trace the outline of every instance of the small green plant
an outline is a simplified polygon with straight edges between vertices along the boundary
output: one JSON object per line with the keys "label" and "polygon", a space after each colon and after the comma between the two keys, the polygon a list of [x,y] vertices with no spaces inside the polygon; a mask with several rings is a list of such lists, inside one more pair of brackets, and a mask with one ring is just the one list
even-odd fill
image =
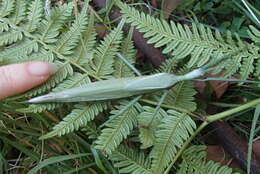
{"label": "small green plant", "polygon": [[[114,167],[119,168],[119,173],[146,174],[167,174],[172,170],[179,174],[193,173],[232,174],[232,169],[211,161],[206,161],[205,147],[199,146],[189,146],[192,141],[208,124],[254,106],[260,103],[259,98],[237,107],[218,114],[199,118],[194,113],[198,108],[195,99],[196,92],[193,81],[181,81],[170,89],[141,96],[109,101],[71,103],[21,104],[16,103],[38,95],[65,90],[101,80],[135,76],[131,69],[122,60],[118,59],[117,54],[123,55],[130,64],[134,64],[136,51],[131,40],[133,33],[133,27],[126,36],[122,31],[124,20],[110,31],[102,40],[97,39],[95,29],[95,17],[93,11],[89,9],[88,1],[85,1],[80,13],[72,14],[73,8],[73,2],[53,8],[47,13],[41,0],[34,0],[29,7],[25,0],[2,0],[0,8],[0,58],[1,64],[6,64],[37,60],[53,62],[59,67],[58,72],[49,80],[45,84],[26,93],[0,102],[0,113],[31,114],[36,117],[30,117],[31,122],[42,120],[46,131],[51,126],[37,114],[47,110],[53,113],[59,113],[65,116],[48,133],[38,137],[42,140],[51,138],[55,140],[58,135],[73,139],[75,132],[79,130],[83,135],[88,135],[91,146],[109,157],[114,163]],[[186,25],[157,19],[119,1],[116,1],[116,5],[120,8],[124,19],[148,38],[148,43],[153,44],[163,52],[168,58],[156,72],[166,72],[181,75],[218,59],[226,55],[231,56],[212,69],[214,73],[223,72],[223,77],[227,78],[235,74],[240,74],[240,80],[259,80],[260,70],[260,58],[259,53],[260,31],[252,25],[248,31],[251,41],[241,39],[237,34],[233,35],[229,32],[225,34],[218,32],[199,24]]]}

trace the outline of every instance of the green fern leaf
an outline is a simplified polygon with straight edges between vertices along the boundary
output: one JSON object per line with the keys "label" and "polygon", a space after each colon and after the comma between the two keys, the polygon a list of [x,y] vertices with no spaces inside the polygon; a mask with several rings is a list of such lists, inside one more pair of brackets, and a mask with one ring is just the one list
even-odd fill
{"label": "green fern leaf", "polygon": [[86,84],[91,82],[88,76],[78,73],[74,73],[73,76],[70,77],[64,81],[52,90],[54,92],[62,91],[63,90],[72,88],[77,87],[83,86],[86,85]]}
{"label": "green fern leaf", "polygon": [[96,75],[97,76],[101,78],[106,78],[114,72],[113,65],[116,53],[117,53],[122,39],[122,32],[123,22],[121,22],[116,29],[115,29],[108,34],[97,48],[94,53],[94,58],[92,62],[92,68],[94,72]]}
{"label": "green fern leaf", "polygon": [[168,105],[171,105],[176,107],[186,109],[184,110],[192,111],[196,110],[196,104],[194,101],[194,97],[196,93],[196,90],[194,89],[194,85],[192,81],[183,81],[185,82],[180,82],[175,85],[174,87],[169,90],[169,94],[167,95],[165,100],[164,103]]}
{"label": "green fern leaf", "polygon": [[145,106],[143,107],[144,111],[140,113],[140,114],[138,117],[139,133],[140,131],[139,138],[142,144],[141,148],[145,149],[150,147],[154,144],[155,138],[155,131],[156,131],[159,124],[163,118],[167,117],[167,113],[162,109],[159,109],[157,112],[156,108],[151,107],[147,106]]}
{"label": "green fern leaf", "polygon": [[40,40],[46,43],[53,43],[57,41],[57,38],[55,38],[59,35],[59,31],[62,27],[66,20],[70,17],[73,7],[72,3],[68,3],[70,4],[65,4],[61,6],[54,8],[49,16],[47,16],[45,20],[43,20],[39,29],[40,37],[39,35]]}
{"label": "green fern leaf", "polygon": [[[133,64],[135,60],[135,56],[136,52],[134,48],[134,45],[132,39],[133,32],[133,28],[132,27],[129,31],[128,36],[123,40],[122,45],[120,51],[121,55],[125,57],[127,61],[131,64]],[[114,77],[119,78],[126,77],[130,77],[135,76],[134,72],[121,60],[116,60],[114,65],[115,69],[114,74],[113,72]]]}
{"label": "green fern leaf", "polygon": [[15,0],[3,0],[1,4],[0,13],[0,18],[8,16],[13,10],[15,5]]}
{"label": "green fern leaf", "polygon": [[[5,62],[6,63],[13,63],[15,59],[16,60],[20,58],[19,57],[22,55],[28,55],[32,53],[33,52],[37,52],[39,50],[39,46],[37,42],[35,41],[36,40],[32,41],[28,39],[25,39],[21,41],[23,42],[16,43],[18,44],[16,46],[4,49],[4,51],[0,52],[0,58],[2,58]],[[15,63],[17,63],[16,61]]]}
{"label": "green fern leaf", "polygon": [[68,32],[62,34],[62,35],[58,41],[57,42],[55,48],[55,50],[61,54],[65,55],[69,55],[73,53],[72,49],[76,47],[78,43],[82,32],[85,31],[88,23],[88,20],[86,16],[86,11],[83,9],[81,13],[78,15],[76,15],[76,18],[73,23]]}
{"label": "green fern leaf", "polygon": [[9,45],[20,40],[22,40],[23,36],[22,32],[18,31],[16,31],[12,30],[12,31],[2,33],[0,36],[0,46],[4,46]]}
{"label": "green fern leaf", "polygon": [[110,159],[114,162],[114,166],[118,168],[119,168],[119,173],[123,173],[140,174],[154,174],[149,170],[150,166],[150,162],[149,159],[146,159],[144,154],[140,152],[136,152],[133,150],[123,146],[121,146],[113,152],[110,156]]}
{"label": "green fern leaf", "polygon": [[54,136],[61,136],[77,130],[82,126],[87,125],[88,122],[92,120],[100,113],[104,111],[107,107],[106,103],[94,103],[92,104],[81,105],[79,104],[75,106],[75,107],[70,114],[65,117],[60,123],[53,127],[53,131],[41,137],[41,139],[45,139],[50,138]]}
{"label": "green fern leaf", "polygon": [[[215,31],[214,35],[211,29],[202,25],[192,24],[192,30],[189,26],[176,23],[171,21],[169,25],[165,20],[160,20],[153,17],[140,12],[134,8],[128,6],[120,1],[117,1],[118,6],[120,7],[124,17],[128,20],[126,21],[137,28],[140,32],[144,33],[144,37],[148,38],[148,43],[152,44],[156,47],[163,47],[163,53],[173,55],[178,61],[188,56],[189,56],[189,60],[188,65],[190,68],[195,66],[199,67],[204,65],[212,59],[228,54],[233,54],[238,51],[241,56],[249,60],[243,60],[242,64],[243,68],[240,69],[241,63],[233,64],[232,70],[230,71],[228,66],[222,66],[222,69],[218,69],[219,73],[224,67],[229,72],[225,74],[237,73],[234,70],[238,70],[243,77],[248,77],[252,72],[252,67],[249,67],[249,62],[252,62],[253,57],[258,57],[259,53],[248,51],[251,49],[260,49],[253,45],[249,45],[241,40],[238,35],[235,34],[236,39],[233,39],[231,32],[227,32],[226,37],[222,37],[220,33],[217,31]],[[258,34],[258,30],[252,28],[251,35],[252,39],[256,40]],[[235,62],[239,61],[236,58]],[[223,63],[227,65],[229,64]]]}
{"label": "green fern leaf", "polygon": [[11,20],[13,24],[17,25],[25,19],[26,15],[26,5],[25,0],[16,0],[15,4],[15,8],[14,12],[10,18],[10,22]]}
{"label": "green fern leaf", "polygon": [[129,103],[125,102],[119,106],[118,105],[117,110],[112,110],[111,112],[112,116],[110,118],[111,120],[107,123],[105,124],[106,128],[103,129],[101,135],[100,135],[95,143],[97,145],[94,147],[105,152],[110,155],[119,145],[131,132],[133,129],[137,124],[137,120],[138,112],[136,108],[135,107],[135,103],[131,104],[133,105],[129,105],[127,104]]}
{"label": "green fern leaf", "polygon": [[249,28],[251,29],[248,31],[249,35],[254,42],[258,44],[260,44],[260,31],[253,26],[250,25]]}
{"label": "green fern leaf", "polygon": [[50,111],[63,106],[61,105],[63,104],[54,103],[50,103],[52,104],[32,104],[27,108],[18,109],[17,111],[25,113],[40,113],[47,110],[48,111]]}
{"label": "green fern leaf", "polygon": [[192,119],[186,114],[177,112],[173,110],[169,110],[168,112],[168,116],[161,121],[163,122],[159,125],[159,129],[155,132],[156,140],[154,146],[151,153],[152,163],[152,171],[155,173],[162,173],[162,172],[168,165],[174,157],[177,151],[177,148],[181,148],[184,143],[189,137],[189,136],[193,134],[195,129],[196,129],[196,125]]}
{"label": "green fern leaf", "polygon": [[0,23],[0,34],[4,32],[9,30],[9,28],[8,24],[1,22]]}
{"label": "green fern leaf", "polygon": [[259,81],[260,79],[260,58],[259,58],[256,64],[256,69],[255,76],[258,77]]}
{"label": "green fern leaf", "polygon": [[86,68],[86,69],[90,69],[89,67],[89,63],[92,59],[93,57],[93,53],[94,47],[96,43],[96,36],[97,34],[95,30],[94,21],[94,15],[92,11],[89,17],[89,22],[86,31],[83,32],[80,39],[78,46],[76,48],[72,57],[73,57],[73,61],[82,66]]}
{"label": "green fern leaf", "polygon": [[238,174],[237,172],[233,172],[232,169],[226,166],[222,166],[218,163],[211,161],[207,161],[206,159],[206,155],[207,155],[205,151],[206,150],[206,146],[193,146],[184,151],[182,158],[183,160],[177,173],[178,174],[188,174],[190,173],[203,174],[207,173],[212,174]]}
{"label": "green fern leaf", "polygon": [[43,13],[43,5],[41,0],[34,0],[31,4],[29,9],[30,9],[29,13],[28,14],[28,22],[26,26],[26,30],[29,32],[32,32],[36,30],[41,21],[41,20]]}
{"label": "green fern leaf", "polygon": [[[222,53],[215,47],[223,47],[217,40],[213,38],[211,30],[207,30],[204,26],[200,25],[199,26],[193,25],[195,31],[191,31],[188,26],[179,24],[180,23],[176,24],[171,21],[170,25],[164,20],[160,20],[140,12],[133,8],[127,6],[126,4],[119,2],[118,4],[121,9],[124,16],[127,20],[130,23],[134,26],[141,32],[145,33],[143,37],[150,38],[147,43],[155,44],[155,47],[160,47],[165,46],[162,52],[166,54],[171,53],[179,59],[181,59],[189,55],[193,56],[196,50],[197,55],[194,55],[198,58],[203,56],[207,56],[197,62],[198,66],[205,64],[209,59],[212,51]],[[196,32],[199,33],[196,36]]]}
{"label": "green fern leaf", "polygon": [[249,57],[248,57],[244,59],[243,60],[241,67],[241,72],[240,70],[241,78],[241,79],[246,80],[249,76],[254,70],[254,63],[253,65],[255,57],[251,56]]}
{"label": "green fern leaf", "polygon": [[33,61],[37,60],[40,61],[52,62],[54,61],[54,57],[53,53],[52,53],[49,51],[47,51],[43,49],[42,48],[39,52],[35,53],[34,53],[29,56],[27,54],[23,54],[17,55],[13,57],[10,59],[8,59],[8,63],[11,64],[11,63],[15,63],[20,62],[18,63]]}
{"label": "green fern leaf", "polygon": [[169,73],[174,72],[176,71],[177,63],[176,59],[174,58],[168,58],[170,59],[166,59],[162,64],[158,70],[155,71],[158,73],[163,72],[167,72]]}

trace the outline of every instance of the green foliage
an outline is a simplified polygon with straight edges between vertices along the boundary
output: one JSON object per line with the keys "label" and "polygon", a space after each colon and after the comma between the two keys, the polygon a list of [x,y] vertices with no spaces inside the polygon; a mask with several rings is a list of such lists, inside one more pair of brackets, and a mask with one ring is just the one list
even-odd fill
{"label": "green foliage", "polygon": [[193,134],[195,129],[196,129],[196,125],[193,120],[188,116],[190,115],[180,113],[173,110],[169,110],[168,113],[167,117],[164,118],[159,126],[159,128],[155,133],[156,141],[155,139],[154,147],[151,153],[152,163],[152,170],[156,173],[162,173],[163,171],[168,165],[174,157],[177,151],[177,148],[181,148],[183,144],[189,137],[189,136]]}
{"label": "green foliage", "polygon": [[[44,14],[44,5],[42,0],[27,1],[23,0],[2,0],[0,8],[0,64],[8,64],[39,60],[55,63],[58,67],[58,71],[46,83],[12,99],[0,101],[0,117],[5,121],[0,123],[1,128],[4,135],[15,132],[23,143],[32,148],[40,146],[40,150],[31,151],[26,147],[17,145],[0,134],[0,138],[30,157],[34,157],[27,166],[40,161],[46,149],[54,155],[59,154],[52,148],[62,144],[62,148],[57,148],[58,152],[75,153],[94,147],[109,156],[115,167],[119,168],[119,173],[146,174],[167,174],[166,168],[168,169],[180,162],[177,174],[200,173],[218,174],[223,173],[230,174],[232,170],[206,159],[205,147],[195,146],[188,149],[181,156],[180,154],[195,135],[198,129],[191,115],[198,108],[195,99],[196,92],[192,81],[179,82],[165,93],[159,92],[130,99],[96,102],[64,104],[55,103],[35,104],[20,104],[13,111],[14,99],[23,101],[34,96],[50,92],[55,92],[76,87],[83,87],[87,84],[103,79],[127,77],[135,76],[132,70],[121,60],[116,57],[119,52],[130,64],[134,65],[136,52],[132,39],[134,27],[144,34],[150,44],[154,44],[156,48],[161,48],[163,52],[168,58],[156,72],[167,72],[177,74],[182,74],[196,67],[202,66],[223,56],[239,51],[239,53],[220,63],[213,72],[223,72],[225,77],[240,73],[241,79],[258,78],[260,73],[259,38],[259,30],[251,25],[248,32],[252,42],[243,41],[238,35],[233,36],[230,32],[224,34],[199,24],[190,25],[172,22],[168,23],[139,11],[120,2],[117,3],[123,14],[123,19],[117,27],[111,24],[111,31],[102,39],[98,38],[95,28],[96,20],[94,13],[88,6],[88,1],[84,1],[84,4],[79,13],[73,10],[74,3],[66,3],[57,7],[52,7],[49,14]],[[61,121],[48,133],[43,135],[53,125],[44,114],[46,110],[50,111],[54,118]],[[111,169],[110,162],[103,156],[96,154],[92,151],[96,161],[105,161],[106,167]],[[125,21],[132,25],[126,37],[122,31]],[[61,142],[54,138],[50,140],[41,141],[37,138],[45,139],[70,134],[61,138]],[[25,113],[25,123],[19,121],[21,112]],[[70,165],[73,166],[79,163],[89,161],[84,158]],[[30,141],[34,142],[41,142],[36,146],[26,143]],[[127,144],[135,149],[131,149],[121,144]],[[45,141],[51,145],[43,147]],[[158,99],[166,94],[162,101]],[[46,171],[53,171],[51,166]]]}
{"label": "green foliage", "polygon": [[[128,35],[123,41],[121,45],[121,49],[120,51],[122,56],[124,56],[129,63],[134,64],[134,62],[136,51],[135,51],[132,39],[133,33],[133,28],[131,28],[128,34]],[[129,77],[134,76],[134,72],[121,60],[116,60],[115,65],[115,70],[113,74],[115,78]]]}
{"label": "green foliage", "polygon": [[120,146],[119,148],[110,155],[110,159],[115,162],[115,167],[118,167],[120,173],[124,173],[141,174],[154,174],[149,170],[150,164],[150,160],[144,157],[146,156],[141,152],[137,152],[133,150],[123,146]]}
{"label": "green foliage", "polygon": [[214,174],[234,174],[236,173],[232,172],[232,169],[227,167],[228,166],[222,166],[218,163],[211,161],[207,161],[206,159],[206,155],[207,155],[205,151],[206,150],[206,146],[192,146],[183,153],[182,158],[183,159],[181,165],[180,163],[180,168],[177,173],[178,174],[190,174],[188,173],[201,174],[207,173]]}
{"label": "green foliage", "polygon": [[114,59],[116,54],[119,50],[119,48],[122,38],[122,28],[124,23],[122,22],[121,22],[118,27],[114,30],[108,35],[107,35],[101,43],[97,48],[94,53],[94,57],[91,66],[93,70],[95,75],[102,78],[108,78],[114,71],[113,66],[115,59]]}
{"label": "green foliage", "polygon": [[107,108],[107,106],[106,104],[99,103],[97,104],[75,105],[74,108],[69,115],[68,115],[58,124],[53,127],[53,131],[41,137],[41,139],[52,138],[50,137],[57,136],[61,136],[77,130],[82,126],[87,125],[88,122],[93,120],[97,114],[98,115],[101,112]]}
{"label": "green foliage", "polygon": [[167,117],[167,113],[161,108],[156,109],[156,108],[151,107],[147,106],[143,106],[144,111],[139,114],[138,117],[139,131],[140,131],[139,135],[140,141],[142,144],[141,148],[143,148],[145,149],[150,147],[154,145],[155,139],[155,133],[158,128],[158,126],[163,118]]}
{"label": "green foliage", "polygon": [[111,113],[110,120],[105,124],[106,128],[102,129],[102,132],[95,143],[98,144],[94,147],[98,149],[99,149],[109,154],[111,154],[120,144],[124,139],[126,139],[133,129],[137,124],[137,117],[138,113],[136,108],[135,104],[137,103],[133,102],[129,104],[126,102],[124,102],[120,104],[122,105],[116,107],[116,110],[112,110]]}
{"label": "green foliage", "polygon": [[[128,6],[121,2],[117,3],[123,15],[131,25],[136,27],[140,32],[144,33],[144,37],[149,38],[148,43],[154,44],[157,47],[163,47],[163,53],[173,55],[179,61],[187,57],[190,57],[188,63],[187,62],[188,67],[200,66],[204,65],[211,60],[219,58],[226,54],[231,54],[239,50],[242,50],[234,57],[226,61],[228,65],[224,66],[225,63],[218,67],[218,72],[223,68],[228,70],[225,76],[230,76],[239,71],[242,79],[247,79],[249,76],[255,69],[252,62],[260,58],[258,51],[258,47],[249,44],[241,40],[237,34],[235,39],[233,39],[229,31],[225,39],[216,29],[214,32],[209,28],[202,25],[197,25],[193,23],[191,29],[188,25],[184,25],[171,21],[169,25],[165,20],[160,20],[153,17]],[[231,63],[233,66],[231,72],[229,66]]]}

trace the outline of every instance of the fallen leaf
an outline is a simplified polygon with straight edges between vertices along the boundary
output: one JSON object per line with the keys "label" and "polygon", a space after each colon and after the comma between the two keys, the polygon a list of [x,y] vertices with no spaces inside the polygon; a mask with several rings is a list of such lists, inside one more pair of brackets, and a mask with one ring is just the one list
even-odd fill
{"label": "fallen leaf", "polygon": [[164,13],[164,18],[167,19],[169,18],[170,14],[174,11],[181,1],[182,0],[163,0],[162,3],[162,9]]}
{"label": "fallen leaf", "polygon": [[216,145],[210,145],[208,146],[207,147],[206,152],[208,153],[207,160],[212,160],[212,161],[220,163],[222,165],[227,165],[232,168],[240,168],[240,167],[230,156],[227,152],[225,152],[224,148],[220,146]]}

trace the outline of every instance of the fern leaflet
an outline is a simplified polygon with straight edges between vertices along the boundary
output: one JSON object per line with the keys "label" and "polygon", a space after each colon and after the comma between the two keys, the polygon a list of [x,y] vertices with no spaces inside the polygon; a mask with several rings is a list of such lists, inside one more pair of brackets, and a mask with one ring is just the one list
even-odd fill
{"label": "fern leaflet", "polygon": [[[134,48],[134,45],[132,39],[133,32],[133,28],[131,28],[129,32],[127,37],[123,40],[120,52],[126,58],[128,62],[132,64],[134,63],[134,59],[136,52]],[[113,75],[117,78],[128,77],[134,76],[134,72],[121,60],[120,61],[119,59],[115,61],[115,70]]]}
{"label": "fern leaflet", "polygon": [[43,14],[43,5],[41,0],[34,0],[31,4],[29,13],[28,14],[28,22],[30,22],[26,25],[26,29],[28,32],[32,32],[36,30],[41,21],[41,18]]}
{"label": "fern leaflet", "polygon": [[154,174],[149,170],[150,166],[150,160],[145,158],[144,154],[140,152],[136,152],[133,150],[123,146],[121,146],[110,155],[110,159],[115,162],[114,166],[119,168],[119,172],[122,173],[141,174]]}
{"label": "fern leaflet", "polygon": [[57,136],[61,136],[77,130],[82,126],[87,125],[88,122],[94,119],[96,115],[97,115],[108,107],[107,106],[105,103],[96,103],[98,104],[92,103],[94,104],[80,105],[80,104],[75,106],[75,110],[74,108],[71,113],[64,118],[60,123],[53,127],[53,131],[41,137],[41,139],[52,138],[50,137]]}
{"label": "fern leaflet", "polygon": [[136,108],[135,107],[136,103],[133,102],[130,106],[127,102],[123,102],[120,106],[117,107],[117,110],[112,110],[111,112],[112,116],[109,118],[112,120],[105,124],[106,128],[102,129],[102,131],[101,135],[97,139],[95,148],[96,148],[105,152],[110,155],[119,145],[131,132],[133,129],[137,124],[137,118],[138,112]]}
{"label": "fern leaflet", "polygon": [[147,106],[145,106],[143,107],[144,111],[140,113],[139,117],[138,115],[139,134],[139,138],[142,144],[141,148],[145,148],[144,149],[151,147],[153,144],[154,146],[155,138],[155,133],[158,128],[158,126],[163,118],[167,117],[167,113],[162,109],[159,108],[158,112],[155,108]]}
{"label": "fern leaflet", "polygon": [[156,139],[154,146],[151,153],[152,163],[152,171],[156,173],[162,173],[162,172],[168,165],[173,158],[177,151],[177,148],[181,148],[183,144],[189,137],[189,136],[193,134],[195,129],[196,129],[196,125],[192,119],[186,114],[177,112],[173,110],[169,110],[168,112],[168,116],[162,120],[162,122],[158,127],[160,128],[156,131],[155,135]]}
{"label": "fern leaflet", "polygon": [[92,66],[93,70],[96,75],[97,76],[101,78],[108,78],[114,71],[113,67],[114,59],[115,56],[118,51],[118,49],[122,39],[122,28],[124,23],[122,22],[121,22],[116,29],[115,29],[108,34],[97,48],[94,53],[94,57],[92,62]]}
{"label": "fern leaflet", "polygon": [[207,173],[212,174],[238,174],[237,172],[233,172],[232,169],[226,166],[222,166],[218,163],[211,161],[206,161],[206,154],[205,149],[206,151],[206,146],[192,146],[184,152],[182,156],[183,160],[177,173],[178,174],[188,174],[190,173],[203,174]]}

